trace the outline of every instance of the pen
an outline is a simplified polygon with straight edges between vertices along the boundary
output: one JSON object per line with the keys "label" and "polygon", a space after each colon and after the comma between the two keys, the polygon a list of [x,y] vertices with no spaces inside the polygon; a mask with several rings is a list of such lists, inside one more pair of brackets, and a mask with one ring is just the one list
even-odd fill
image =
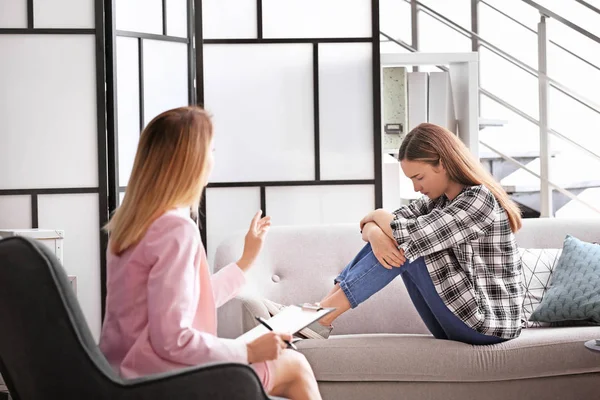
{"label": "pen", "polygon": [[[270,331],[274,331],[273,330],[270,326],[264,319],[259,316],[256,316],[255,319]],[[297,347],[292,343],[290,341],[284,340],[284,341],[288,346],[289,347],[295,350],[297,350]]]}

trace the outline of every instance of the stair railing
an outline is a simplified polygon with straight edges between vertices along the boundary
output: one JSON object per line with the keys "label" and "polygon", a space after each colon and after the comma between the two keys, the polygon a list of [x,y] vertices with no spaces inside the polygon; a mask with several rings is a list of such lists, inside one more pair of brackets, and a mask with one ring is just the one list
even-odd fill
{"label": "stair railing", "polygon": [[[540,119],[537,120],[513,105],[490,92],[480,87],[479,92],[483,95],[517,114],[540,128],[540,146],[541,176],[534,172],[513,158],[502,153],[488,144],[479,140],[479,142],[503,158],[532,174],[541,180],[540,192],[541,196],[541,217],[548,217],[552,215],[552,189],[557,190],[573,200],[582,204],[599,213],[600,209],[581,199],[572,193],[549,180],[549,146],[548,135],[551,134],[564,140],[579,150],[583,151],[594,158],[600,161],[600,155],[553,129],[549,128],[547,115],[548,107],[548,89],[552,87],[593,111],[600,114],[600,106],[594,102],[558,81],[549,77],[546,72],[546,48],[548,43],[552,43],[582,61],[598,70],[600,68],[584,58],[548,39],[546,35],[546,18],[550,17],[573,29],[600,44],[600,38],[548,9],[530,0],[522,0],[527,4],[537,9],[541,16],[537,32],[482,0],[473,0],[474,3],[480,2],[506,17],[538,35],[538,57],[539,71],[521,60],[511,55],[483,38],[478,34],[461,26],[445,16],[416,0],[403,0],[411,5],[412,10],[421,11],[450,28],[466,37],[476,41],[478,45],[486,48],[528,73],[538,78],[540,101]],[[403,40],[393,38],[383,32],[379,32],[385,38],[412,52],[418,51]],[[583,0],[576,1],[596,12],[600,11]],[[446,67],[438,66],[441,70],[448,71]],[[413,23],[417,14],[413,11]],[[413,26],[413,34],[418,33]]]}

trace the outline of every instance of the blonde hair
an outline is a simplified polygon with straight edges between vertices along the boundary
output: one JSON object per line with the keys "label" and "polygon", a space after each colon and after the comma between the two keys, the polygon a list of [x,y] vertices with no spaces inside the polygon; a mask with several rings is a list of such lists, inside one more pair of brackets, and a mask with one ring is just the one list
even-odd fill
{"label": "blonde hair", "polygon": [[140,241],[153,221],[169,209],[190,205],[193,209],[197,209],[203,189],[207,180],[206,171],[209,148],[213,134],[213,129],[210,117],[201,107],[189,106],[165,111],[153,119],[146,127],[141,134],[133,167],[123,202],[114,214],[105,228],[110,234],[110,251],[114,254],[119,255]]}
{"label": "blonde hair", "polygon": [[508,195],[501,185],[484,169],[479,161],[475,159],[468,149],[457,136],[441,126],[428,123],[422,123],[409,132],[405,138],[399,150],[398,160],[421,161],[437,167],[441,161],[450,179],[466,186],[483,185],[491,192],[507,214],[512,232],[518,231],[521,227],[521,212],[518,206]]}

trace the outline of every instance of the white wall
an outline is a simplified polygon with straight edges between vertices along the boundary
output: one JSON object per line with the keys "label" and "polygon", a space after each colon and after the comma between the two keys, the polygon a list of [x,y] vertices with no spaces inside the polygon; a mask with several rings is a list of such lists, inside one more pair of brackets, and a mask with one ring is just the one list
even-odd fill
{"label": "white wall", "polygon": [[[96,88],[96,50],[94,30],[94,0],[34,0],[33,5],[33,26],[28,27],[26,0],[4,0],[1,5],[0,28],[31,28],[27,30],[0,34],[0,228],[30,228],[36,224],[40,228],[61,229],[65,231],[64,250],[64,266],[68,274],[77,276],[78,298],[90,328],[96,339],[99,335],[101,319],[100,287],[100,246],[97,95]],[[38,28],[57,29],[92,29],[92,31],[76,31],[72,34],[37,33],[33,30]]]}

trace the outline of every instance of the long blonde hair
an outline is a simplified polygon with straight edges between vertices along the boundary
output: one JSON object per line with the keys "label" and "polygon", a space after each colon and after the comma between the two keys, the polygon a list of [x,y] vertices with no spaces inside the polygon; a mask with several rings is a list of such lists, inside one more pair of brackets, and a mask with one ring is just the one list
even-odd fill
{"label": "long blonde hair", "polygon": [[168,210],[177,207],[191,205],[193,209],[197,209],[203,189],[207,181],[206,170],[209,148],[214,133],[210,117],[201,107],[189,106],[166,111],[155,117],[142,132],[138,146],[132,171],[123,202],[114,214],[105,228],[110,234],[110,251],[114,254],[119,255],[140,241],[153,221]]}
{"label": "long blonde hair", "polygon": [[475,159],[468,149],[457,136],[441,126],[423,122],[408,133],[400,147],[398,160],[421,161],[437,167],[441,161],[451,180],[467,186],[484,185],[491,192],[507,214],[512,232],[518,231],[521,227],[521,212],[518,206],[508,195],[501,185],[484,169],[479,161]]}

